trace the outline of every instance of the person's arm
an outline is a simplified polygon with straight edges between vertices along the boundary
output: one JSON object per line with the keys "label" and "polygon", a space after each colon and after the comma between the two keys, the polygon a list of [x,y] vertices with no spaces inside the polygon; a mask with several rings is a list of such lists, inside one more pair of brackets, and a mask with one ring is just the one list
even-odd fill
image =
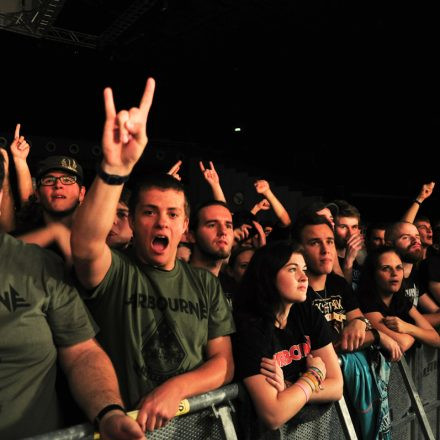
{"label": "person's arm", "polygon": [[384,324],[393,331],[400,333],[404,333],[411,336],[416,339],[425,344],[438,348],[440,347],[440,336],[437,332],[418,310],[413,305],[409,312],[409,316],[415,321],[415,325],[404,321],[398,317],[394,316],[384,318]]}
{"label": "person's arm", "polygon": [[[307,402],[305,393],[301,387],[294,384],[287,388],[277,387],[276,372],[265,371],[262,369],[260,374],[254,375],[244,379],[244,384],[250,395],[260,419],[271,429],[277,429],[283,424],[296,415],[304,406]],[[337,357],[331,344],[320,349],[312,351],[312,356],[307,359],[307,367],[314,366],[325,372],[325,379],[322,384],[323,389],[311,394],[309,402],[322,402],[339,400],[342,395],[343,380]],[[302,380],[299,380],[304,387],[308,387],[307,383]],[[266,366],[270,365],[266,362]]]}
{"label": "person's arm", "polygon": [[440,308],[432,298],[426,293],[425,293],[421,295],[420,294],[419,299],[418,306],[420,306],[421,312],[424,318],[434,327],[440,326]]}
{"label": "person's arm", "polygon": [[232,353],[231,342],[229,336],[222,336],[209,340],[206,349],[206,360],[201,366],[196,369],[174,377],[161,384],[143,398],[139,406],[139,410],[137,421],[144,430],[152,431],[161,427],[176,414],[180,401],[186,398],[196,395],[208,392],[230,382],[232,380],[234,372],[234,363]]}
{"label": "person's arm", "polygon": [[341,350],[346,351],[355,351],[359,349],[364,343],[366,335],[366,323],[356,318],[364,316],[359,308],[357,308],[346,313],[347,321],[342,333],[340,342],[339,346]]}
{"label": "person's arm", "polygon": [[436,281],[429,281],[428,286],[428,288],[429,292],[438,303],[440,303],[440,282]]}
{"label": "person's arm", "polygon": [[291,225],[291,220],[289,215],[283,205],[273,193],[270,188],[269,183],[265,180],[257,180],[254,184],[256,192],[263,195],[269,202],[275,214],[280,221],[283,227],[287,227]]}
{"label": "person's arm", "polygon": [[9,158],[6,150],[0,147],[0,154],[2,154],[4,161],[4,167],[5,173],[2,187],[1,189],[3,194],[0,206],[0,232],[9,232],[15,229],[15,210],[14,201],[10,184],[9,173]]}
{"label": "person's arm", "polygon": [[[104,407],[113,404],[124,406],[120,394],[116,374],[109,358],[93,339],[70,346],[58,348],[59,360],[68,380],[73,396],[88,417],[91,422]],[[99,427],[103,439],[144,439],[144,434],[139,425],[120,410],[112,410],[102,417]]]}
{"label": "person's arm", "polygon": [[212,191],[213,197],[216,200],[221,201],[226,203],[226,199],[220,184],[220,180],[218,175],[211,160],[209,163],[210,168],[205,169],[204,165],[202,161],[199,162],[200,169],[205,179],[210,186]]}
{"label": "person's arm", "polygon": [[364,244],[364,239],[361,234],[357,234],[350,237],[348,241],[347,240],[346,252],[342,268],[346,281],[351,285],[352,283],[352,279],[353,265],[355,261],[359,251],[363,248]]}
{"label": "person's arm", "polygon": [[388,327],[384,323],[384,318],[381,312],[370,312],[369,313],[365,313],[365,315],[370,321],[373,326],[382,333],[386,334],[395,340],[399,345],[402,351],[402,352],[406,352],[414,343],[415,339],[408,334],[401,333],[394,331]]}
{"label": "person's arm", "polygon": [[[106,243],[107,236],[112,226],[117,206],[122,190],[123,185],[111,185],[105,182],[100,177],[96,177],[83,202],[76,213],[72,229],[71,245],[75,269],[79,280],[85,288],[95,288],[104,278],[111,264],[111,252]],[[104,90],[104,96],[106,117],[102,141],[103,159],[101,165],[101,170],[108,175],[128,176],[141,156],[147,144],[146,122],[153,98],[155,83],[150,77],[147,82],[139,108],[132,108],[128,111],[124,110],[116,113],[112,91],[109,87]]]}
{"label": "person's arm", "polygon": [[32,179],[27,160],[30,150],[29,143],[25,140],[24,136],[20,136],[20,129],[21,125],[17,123],[15,131],[14,139],[10,146],[10,148],[13,159],[16,172],[19,197],[20,201],[20,206],[27,202],[34,192],[33,188]]}
{"label": "person's arm", "polygon": [[47,247],[56,242],[62,253],[65,261],[69,267],[72,263],[72,258],[70,242],[70,229],[63,224],[58,222],[53,222],[41,228],[29,232],[19,236],[17,238],[25,243],[36,244],[42,247]]}
{"label": "person's arm", "polygon": [[412,202],[409,208],[403,216],[401,220],[406,222],[413,223],[416,217],[420,207],[421,203],[429,197],[430,197],[433,191],[436,182],[429,182],[431,183],[424,184],[415,200]]}
{"label": "person's arm", "polygon": [[254,207],[249,211],[254,215],[256,215],[259,211],[264,210],[268,210],[272,207],[267,199],[263,199],[254,205]]}

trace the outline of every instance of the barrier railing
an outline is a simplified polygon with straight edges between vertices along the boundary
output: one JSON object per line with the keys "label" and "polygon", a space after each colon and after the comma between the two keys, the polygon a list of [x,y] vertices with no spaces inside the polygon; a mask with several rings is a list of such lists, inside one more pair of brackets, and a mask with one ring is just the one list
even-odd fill
{"label": "barrier railing", "polygon": [[[424,438],[430,440],[440,438],[440,401],[438,373],[438,350],[425,347],[420,347],[406,354],[402,361],[392,366],[389,387],[389,401],[391,410],[392,432],[393,440],[420,440]],[[256,426],[257,422],[252,412],[247,394],[242,386],[234,383],[208,393],[190,398],[180,407],[180,416],[173,419],[164,427],[147,435],[149,440],[176,439],[197,439],[228,440],[246,439],[250,436],[243,435],[237,420],[242,415],[235,412],[236,403],[247,408],[247,413],[253,415],[245,422]],[[307,407],[303,410],[309,420],[301,423],[301,417],[295,417],[276,432],[255,437],[251,440],[271,438],[291,440],[325,440],[331,438],[356,440],[356,432],[344,399],[334,404],[320,407]],[[33,437],[32,440],[90,440],[95,438],[92,425],[87,423]]]}

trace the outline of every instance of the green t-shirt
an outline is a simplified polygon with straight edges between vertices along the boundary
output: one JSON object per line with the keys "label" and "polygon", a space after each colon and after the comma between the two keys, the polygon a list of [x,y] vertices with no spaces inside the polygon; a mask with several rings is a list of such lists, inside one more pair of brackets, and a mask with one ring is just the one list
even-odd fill
{"label": "green t-shirt", "polygon": [[83,303],[75,289],[63,282],[64,276],[64,266],[62,261],[52,253],[34,245],[27,245],[6,234],[0,234],[0,407],[0,439],[17,439],[58,429],[62,426],[55,391],[57,347],[70,346],[94,337],[95,333]]}
{"label": "green t-shirt", "polygon": [[103,281],[93,292],[86,293],[86,303],[100,329],[97,339],[109,355],[117,372],[122,396],[128,408],[132,409],[144,395],[171,377],[190,371],[200,366],[205,360],[204,350],[207,345],[208,340],[233,333],[235,329],[232,317],[224,295],[217,278],[206,270],[194,268],[178,260],[173,270],[165,271],[141,263],[131,254],[123,254],[117,251],[112,251],[112,264]]}

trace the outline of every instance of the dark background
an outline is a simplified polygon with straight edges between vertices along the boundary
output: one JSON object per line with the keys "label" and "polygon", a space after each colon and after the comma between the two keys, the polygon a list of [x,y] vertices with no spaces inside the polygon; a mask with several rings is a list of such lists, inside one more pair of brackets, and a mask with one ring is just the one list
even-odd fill
{"label": "dark background", "polygon": [[[0,134],[9,139],[17,122],[21,122],[27,136],[62,137],[98,145],[103,119],[102,89],[108,85],[113,86],[117,108],[125,108],[137,104],[148,76],[156,78],[157,90],[149,121],[150,153],[157,147],[178,151],[166,158],[164,167],[171,166],[176,156],[210,159],[302,192],[306,195],[321,196],[325,199],[346,198],[354,203],[370,218],[393,218],[401,213],[423,183],[437,178],[438,159],[437,150],[440,126],[437,11],[424,6],[375,1],[361,3],[337,0],[312,2],[231,0],[163,0],[144,2],[149,7],[118,36],[108,37],[118,20],[135,1],[66,0],[53,26],[97,36],[97,47],[93,49],[0,30],[0,44],[2,57]],[[435,195],[423,207],[425,213],[435,217],[438,200]],[[34,149],[32,155],[45,154],[44,150]]]}

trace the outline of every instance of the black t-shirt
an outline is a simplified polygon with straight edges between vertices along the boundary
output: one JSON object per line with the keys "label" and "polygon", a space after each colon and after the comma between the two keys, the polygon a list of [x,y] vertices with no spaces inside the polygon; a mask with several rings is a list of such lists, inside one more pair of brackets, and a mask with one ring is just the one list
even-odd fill
{"label": "black t-shirt", "polygon": [[417,307],[419,299],[420,294],[423,294],[420,289],[421,288],[421,284],[419,276],[419,272],[414,264],[411,271],[411,272],[408,278],[404,278],[402,284],[404,292],[406,297],[410,299],[413,305]]}
{"label": "black t-shirt", "polygon": [[325,318],[330,324],[333,335],[333,342],[337,341],[342,331],[346,317],[346,313],[359,308],[359,304],[351,286],[347,282],[344,278],[331,272],[327,277],[325,285],[325,290],[316,292],[309,286],[307,293],[308,297],[317,308],[321,311]]}
{"label": "black t-shirt", "polygon": [[[357,291],[358,286],[359,286],[361,274],[362,272],[362,266],[356,261],[358,260],[354,260],[352,270],[352,287],[354,291]],[[342,268],[344,263],[345,257],[338,257],[339,263],[341,268]]]}
{"label": "black t-shirt", "polygon": [[406,297],[402,291],[399,291],[392,296],[391,302],[389,308],[380,298],[368,296],[364,296],[360,298],[361,309],[363,313],[380,312],[384,317],[389,316],[396,316],[405,321],[410,323],[414,323],[413,319],[409,316],[409,312],[413,305],[410,298]]}
{"label": "black t-shirt", "polygon": [[260,373],[261,357],[273,358],[274,354],[283,370],[284,378],[292,382],[296,381],[300,374],[306,370],[306,358],[310,351],[324,347],[331,342],[331,332],[324,318],[308,300],[304,302],[292,305],[285,330],[280,329],[271,324],[265,323],[261,320],[251,320],[237,319],[237,332],[233,337],[234,356],[236,361],[236,380],[240,380]]}

